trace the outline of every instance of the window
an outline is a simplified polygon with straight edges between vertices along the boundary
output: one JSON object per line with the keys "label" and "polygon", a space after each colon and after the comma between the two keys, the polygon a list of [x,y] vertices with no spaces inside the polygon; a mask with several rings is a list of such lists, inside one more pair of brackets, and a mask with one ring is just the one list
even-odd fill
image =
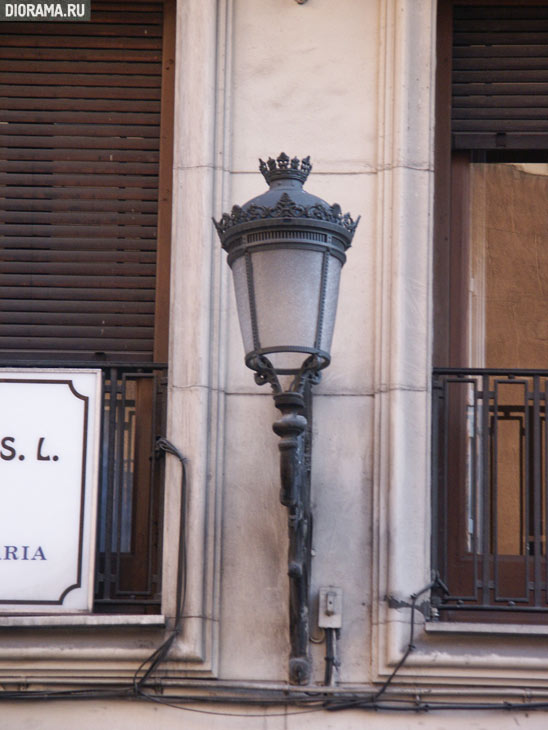
{"label": "window", "polygon": [[433,396],[434,563],[450,592],[438,597],[442,616],[449,619],[544,621],[548,620],[548,566],[546,542],[548,518],[548,431],[545,424],[548,395],[548,233],[545,210],[548,197],[548,124],[546,117],[548,78],[548,8],[543,4],[454,2],[440,3],[438,101],[440,112],[436,151],[438,180],[435,279],[435,332]]}
{"label": "window", "polygon": [[2,39],[0,131],[2,150],[0,297],[1,316],[0,357],[1,365],[99,367],[103,374],[103,408],[95,610],[103,612],[159,612],[162,506],[161,473],[153,457],[155,438],[164,433],[171,206],[174,1],[124,4],[92,1],[91,22],[7,22],[0,25]]}

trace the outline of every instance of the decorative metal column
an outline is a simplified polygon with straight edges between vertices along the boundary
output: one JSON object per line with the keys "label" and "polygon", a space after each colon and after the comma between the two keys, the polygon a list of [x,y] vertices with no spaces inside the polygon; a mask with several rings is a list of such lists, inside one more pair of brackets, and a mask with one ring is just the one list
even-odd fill
{"label": "decorative metal column", "polygon": [[[304,191],[303,186],[312,168],[309,158],[290,158],[283,153],[276,159],[260,160],[260,170],[269,185],[269,190],[240,207],[236,205],[215,224],[232,269],[239,317],[246,355],[245,362],[254,371],[257,384],[271,384],[275,404],[282,414],[272,427],[280,438],[281,480],[281,502],[288,508],[291,654],[289,668],[290,681],[295,684],[307,684],[311,673],[309,650],[309,588],[311,537],[310,486],[305,460],[305,436],[307,429],[304,393],[320,379],[319,371],[328,365],[337,304],[340,273],[357,224],[335,204],[330,206],[321,199]],[[281,376],[289,376],[289,385],[282,386]]]}

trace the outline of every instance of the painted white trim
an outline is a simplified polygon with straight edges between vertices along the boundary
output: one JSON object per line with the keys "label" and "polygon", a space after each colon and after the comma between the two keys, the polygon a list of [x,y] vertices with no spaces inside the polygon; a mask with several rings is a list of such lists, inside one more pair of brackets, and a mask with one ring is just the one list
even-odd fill
{"label": "painted white trim", "polygon": [[0,616],[0,627],[21,628],[39,628],[46,629],[54,627],[72,627],[93,626],[104,627],[141,626],[166,627],[166,617],[160,614],[150,615],[131,615],[73,614],[75,615],[45,616]]}
{"label": "painted white trim", "polygon": [[522,624],[508,624],[460,622],[443,622],[425,622],[424,629],[427,633],[444,634],[480,634],[491,635],[548,636],[548,625]]}
{"label": "painted white trim", "polygon": [[397,641],[398,653],[390,651],[390,618],[407,621],[407,617],[388,609],[384,597],[389,595],[409,597],[429,581],[429,381],[431,357],[431,243],[432,239],[434,74],[433,55],[435,48],[435,0],[415,2],[389,0],[381,4],[379,36],[378,165],[376,292],[376,333],[373,503],[375,516],[372,630],[373,675],[387,675],[405,643]]}

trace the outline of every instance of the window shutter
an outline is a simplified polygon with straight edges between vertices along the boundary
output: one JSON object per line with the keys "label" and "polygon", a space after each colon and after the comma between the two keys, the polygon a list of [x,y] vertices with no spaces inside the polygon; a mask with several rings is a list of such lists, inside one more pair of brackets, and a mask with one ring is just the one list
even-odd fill
{"label": "window shutter", "polygon": [[91,360],[101,352],[106,359],[146,361],[153,360],[157,238],[158,189],[162,71],[162,3],[92,2],[92,22],[7,22],[0,25],[0,206],[0,350],[3,360],[42,358]]}
{"label": "window shutter", "polygon": [[457,149],[548,149],[548,7],[540,5],[519,5],[487,5],[483,6],[455,5],[453,25],[452,114],[453,147]]}

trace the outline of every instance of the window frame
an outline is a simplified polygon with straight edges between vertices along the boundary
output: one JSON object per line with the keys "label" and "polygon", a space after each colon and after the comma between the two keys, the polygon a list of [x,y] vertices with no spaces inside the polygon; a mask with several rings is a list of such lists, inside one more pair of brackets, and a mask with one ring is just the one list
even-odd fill
{"label": "window frame", "polygon": [[[541,659],[548,649],[547,626],[437,621],[427,621],[428,593],[420,595],[415,613],[414,649],[399,667],[410,640],[410,597],[431,583],[431,374],[433,358],[433,320],[434,290],[438,285],[432,256],[439,223],[434,220],[434,169],[436,134],[444,128],[436,122],[435,95],[436,41],[440,43],[439,54],[443,62],[442,32],[437,33],[437,0],[419,4],[399,1],[383,4],[380,19],[381,35],[379,61],[380,94],[378,132],[382,140],[377,161],[377,209],[381,224],[375,246],[375,364],[373,398],[372,478],[372,523],[373,545],[371,615],[371,653],[374,682],[385,682],[399,666],[391,687],[413,688],[416,693],[457,683],[471,685],[480,696],[496,686],[498,696],[509,696],[517,689],[548,679],[548,672]],[[443,177],[435,195],[443,195]]]}
{"label": "window frame", "polygon": [[[188,459],[187,472],[189,493],[186,541],[187,559],[187,596],[182,631],[173,645],[168,664],[171,680],[183,677],[207,677],[217,675],[217,656],[220,513],[220,481],[222,473],[223,396],[216,384],[223,371],[222,340],[210,333],[223,331],[218,322],[225,309],[218,303],[223,294],[218,285],[222,261],[211,221],[212,212],[223,208],[220,192],[227,179],[222,164],[216,166],[225,132],[217,126],[221,112],[227,106],[223,80],[228,72],[224,53],[219,54],[218,44],[223,43],[229,18],[227,3],[214,0],[181,0],[173,21],[177,28],[177,56],[168,60],[175,65],[175,137],[173,169],[172,249],[170,263],[171,294],[161,306],[171,309],[167,431],[166,435]],[[131,683],[136,668],[164,641],[173,627],[179,603],[177,572],[179,545],[181,474],[179,461],[169,456],[166,460],[162,614],[156,615],[0,616],[0,671],[13,682],[46,686],[80,683],[103,685],[106,675],[112,683]]]}
{"label": "window frame", "polygon": [[[470,331],[470,317],[462,312],[468,310],[470,255],[470,164],[483,156],[494,161],[544,161],[548,151],[526,148],[528,133],[509,133],[509,148],[493,146],[494,134],[485,134],[486,142],[471,138],[471,149],[465,149],[465,135],[452,132],[452,89],[453,7],[458,6],[523,6],[523,4],[505,0],[501,3],[472,0],[440,0],[438,15],[438,50],[435,160],[436,174],[434,254],[434,336],[433,363],[435,368],[469,368],[476,363],[469,363]],[[448,479],[441,479],[434,464],[432,483],[434,503],[432,546],[433,565],[445,566],[448,575],[456,576],[458,571],[475,572],[476,564],[473,559],[467,559],[462,546],[462,515],[449,521],[443,518],[444,500],[442,482],[451,490],[464,488],[464,474],[449,474]],[[455,601],[446,604],[444,596],[440,592],[435,601],[447,621],[539,623],[548,623],[548,604],[544,611],[527,613],[493,605],[492,610],[474,610],[467,600],[460,602],[467,610],[458,610]],[[512,568],[512,557],[490,552],[485,556],[481,550],[473,553],[483,562],[483,570],[489,572],[486,561],[490,559],[496,565],[515,573],[515,593],[519,596],[518,584],[536,575],[526,560],[523,565],[528,570],[525,578]],[[465,495],[455,495],[451,504],[459,504],[463,514]],[[433,422],[433,447],[436,440],[439,422]],[[472,579],[458,577],[459,585],[470,585]],[[435,376],[435,387],[440,387],[444,375]],[[542,4],[533,0],[526,5],[533,6]],[[464,423],[459,431],[464,434]],[[439,545],[447,547],[440,552]],[[460,448],[465,449],[463,438]],[[466,460],[463,451],[461,461]],[[442,577],[446,575],[442,566]]]}
{"label": "window frame", "polygon": [[[146,14],[137,15],[141,23],[156,22],[156,48],[161,48],[161,56],[154,67],[161,92],[157,105],[159,108],[159,128],[153,145],[159,147],[159,158],[154,172],[159,176],[157,188],[151,187],[145,175],[149,171],[150,165],[141,165],[134,170],[144,171],[139,180],[139,187],[147,188],[147,195],[139,190],[133,193],[139,201],[145,199],[157,217],[157,229],[139,228],[135,236],[140,239],[140,245],[156,251],[156,262],[147,265],[146,272],[155,275],[153,292],[148,277],[136,277],[125,284],[125,266],[119,266],[120,257],[105,258],[106,261],[116,260],[115,281],[129,287],[129,296],[125,295],[124,300],[132,299],[134,303],[142,291],[149,308],[154,307],[150,317],[153,320],[153,338],[149,335],[144,345],[128,339],[134,337],[128,317],[114,330],[114,334],[105,344],[94,326],[93,334],[89,335],[93,344],[88,344],[85,326],[82,330],[77,324],[81,319],[71,320],[71,326],[62,329],[62,338],[69,337],[68,344],[58,344],[58,340],[50,334],[50,326],[37,315],[36,324],[39,324],[39,337],[31,337],[32,344],[23,341],[21,353],[9,348],[2,360],[7,367],[12,362],[26,370],[34,367],[96,367],[102,370],[103,394],[102,435],[100,444],[100,504],[104,509],[98,509],[98,516],[104,513],[104,521],[98,520],[94,613],[148,613],[160,610],[157,605],[161,586],[161,563],[156,558],[161,558],[162,509],[158,509],[162,501],[162,478],[159,460],[154,457],[155,438],[165,433],[166,398],[162,398],[167,372],[164,371],[168,356],[168,330],[169,330],[170,246],[171,246],[174,72],[175,71],[175,0],[160,0],[160,4],[155,6],[158,11],[152,19]],[[66,297],[65,291],[69,292],[68,299],[74,290],[59,290],[58,286],[76,286],[70,278],[77,271],[73,263],[67,270],[67,264],[57,264],[61,252],[61,262],[66,261],[67,246],[76,252],[79,235],[98,237],[102,229],[85,228],[85,232],[77,232],[68,238],[57,239],[69,235],[64,231],[58,234],[56,229],[47,247],[56,251],[47,260],[50,265],[37,263],[37,270],[50,275],[41,278],[36,291],[30,284],[23,305],[35,297],[40,300],[44,315],[58,311],[53,305]],[[26,69],[41,57],[40,47],[29,56],[28,50],[33,49],[27,33],[37,32],[36,24],[15,25],[15,35],[24,34],[22,39],[29,47],[24,58],[29,58],[29,63],[25,64],[25,82],[34,84],[31,88],[38,94],[38,105],[33,100],[27,109],[43,108],[49,112],[44,117],[48,123],[46,132],[40,128],[38,134],[45,134],[59,119],[69,119],[72,122],[81,120],[80,99],[69,97],[70,112],[76,112],[76,116],[67,116],[66,110],[59,113],[59,105],[50,102],[55,101],[57,92],[63,95],[64,89],[61,84],[90,84],[89,80],[82,82],[80,76],[63,77],[62,82],[55,75],[47,80],[56,85],[43,101],[34,79]],[[129,208],[122,208],[116,202],[116,194],[108,186],[113,185],[108,174],[113,171],[102,163],[93,164],[91,170],[101,170],[90,185],[99,185],[99,195],[94,187],[92,195],[84,188],[83,197],[90,197],[93,207],[106,200],[105,210],[120,212]],[[118,521],[121,526],[120,507],[125,469],[120,465],[129,459],[131,476],[129,519],[131,523],[130,546],[121,547],[114,534]],[[79,198],[79,185],[87,185],[87,179],[82,183],[82,176],[75,178],[72,171],[68,180],[66,174],[52,177],[51,183],[47,175],[39,175],[41,188],[33,194],[44,197],[48,207],[48,199],[57,200],[57,186],[72,185],[74,188],[68,188],[73,198]],[[79,38],[91,36],[91,51],[81,57],[93,62],[101,59],[105,48],[109,48],[109,37],[102,37],[99,50],[94,50],[98,39],[92,36],[114,32],[109,27],[105,32],[101,25],[85,21],[83,25],[69,25],[68,34],[85,32]],[[81,302],[82,311],[95,312],[93,324],[109,324],[109,312],[125,310],[112,309],[114,303],[110,301],[104,312],[98,300],[102,299],[98,290],[102,280],[97,275],[97,268],[91,268],[94,275],[88,285],[92,290],[90,296],[94,300],[89,310],[86,301]],[[80,137],[69,137],[70,143],[54,139],[51,150],[48,152],[48,162],[38,167],[38,172],[74,169],[70,163],[59,163],[58,160],[71,159],[71,154],[67,158],[62,145],[75,148],[79,146]],[[32,231],[23,233],[24,236],[34,236],[33,221],[55,221],[55,215],[39,213],[36,215],[32,206],[23,208],[21,198],[13,205],[17,224],[25,221]],[[17,184],[35,185],[32,172],[28,173],[29,148],[47,144],[30,132],[30,142],[21,143],[18,137],[16,146],[28,147],[24,154],[25,161],[18,166],[22,182]],[[94,12],[102,13],[108,23],[120,22],[120,6],[97,2],[97,6],[92,7],[92,20]],[[27,260],[26,238],[8,241],[18,265]],[[111,157],[118,177],[123,177],[125,164],[118,162],[117,140],[106,140],[116,151]],[[138,440],[130,454],[124,454],[124,433],[130,433]],[[140,264],[145,258],[121,258],[131,266],[131,273],[144,272]],[[55,30],[42,22],[37,31],[43,34],[47,31],[63,33],[64,23],[53,23]],[[131,37],[119,45],[122,47],[122,56],[114,49],[115,58],[125,58],[127,48],[133,48]],[[103,261],[103,250],[95,251],[96,239],[90,247],[92,261]],[[46,262],[40,247],[44,244],[34,237],[29,245],[37,247],[38,260]],[[80,216],[67,204],[67,221],[80,222]],[[96,347],[108,352],[95,352],[95,360],[79,351],[83,346],[90,350]],[[71,127],[67,134],[76,133],[91,136],[94,132],[81,131],[80,127]],[[110,240],[107,255],[116,253],[118,242]],[[120,413],[137,413],[131,426]],[[99,124],[111,121],[106,112],[99,113]],[[97,83],[102,92],[108,85],[100,75]],[[70,49],[62,48],[59,50],[62,59],[67,59]],[[124,227],[112,236],[128,237]],[[25,334],[25,325],[19,325],[15,335]],[[147,159],[145,153],[136,152],[140,163]],[[21,111],[21,117],[14,121],[27,120],[28,111]],[[150,221],[150,216],[136,217],[137,226],[143,220]],[[106,530],[109,532],[106,544],[99,534]],[[131,406],[130,391],[135,390],[135,403]],[[148,61],[152,56],[139,52],[139,57]],[[83,219],[93,225],[96,221],[89,215]],[[138,281],[145,281],[148,291],[141,289]],[[14,26],[4,22],[6,34]],[[131,120],[128,120],[129,129],[126,133],[132,135]],[[11,272],[11,257],[7,264],[7,272]],[[20,236],[11,230],[4,235]],[[51,66],[55,72],[63,63]],[[16,253],[16,245],[23,249],[21,254]],[[101,103],[93,102],[94,108],[101,108]],[[13,161],[8,169],[13,170],[17,163]],[[6,66],[7,71],[12,71],[11,61]],[[148,73],[137,66],[137,73]],[[15,194],[25,196],[18,187]],[[127,183],[137,185],[134,177]],[[7,289],[6,298],[9,299],[12,291]],[[91,64],[82,64],[87,72]],[[69,274],[69,278],[60,276],[60,272]],[[30,112],[31,122],[37,112]],[[124,341],[121,346],[117,344],[119,337]],[[99,203],[93,202],[94,197],[100,197]],[[139,11],[139,3],[131,7]],[[89,149],[95,153],[93,141]],[[96,263],[98,271],[105,267]],[[20,321],[15,312],[14,323]],[[70,195],[62,189],[60,195]],[[12,209],[12,201],[9,201],[8,210]],[[21,66],[14,67],[21,74]],[[93,90],[99,100],[101,94]],[[11,43],[16,38],[8,36]],[[125,220],[125,215],[115,221]],[[141,370],[134,366],[142,364]],[[18,160],[20,151],[15,151]],[[10,341],[6,347],[14,346]],[[99,320],[101,313],[105,320]],[[144,6],[145,12],[151,8]],[[9,311],[8,320],[12,324]],[[115,347],[112,353],[108,348]]]}

